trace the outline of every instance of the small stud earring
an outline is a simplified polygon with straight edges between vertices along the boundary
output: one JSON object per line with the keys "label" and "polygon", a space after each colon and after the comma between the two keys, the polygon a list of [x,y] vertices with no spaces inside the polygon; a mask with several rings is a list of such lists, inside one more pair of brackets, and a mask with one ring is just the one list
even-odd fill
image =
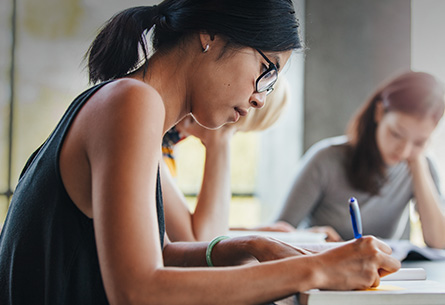
{"label": "small stud earring", "polygon": [[201,51],[204,53],[206,53],[209,49],[209,44],[205,45],[207,46]]}

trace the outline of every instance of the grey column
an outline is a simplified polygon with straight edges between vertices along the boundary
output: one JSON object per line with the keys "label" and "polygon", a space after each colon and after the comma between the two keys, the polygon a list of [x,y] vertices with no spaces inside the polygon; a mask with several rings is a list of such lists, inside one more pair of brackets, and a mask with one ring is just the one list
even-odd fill
{"label": "grey column", "polygon": [[305,14],[305,30],[307,47],[305,69],[304,132],[304,150],[308,148],[314,143],[323,138],[343,134],[350,117],[380,83],[396,74],[409,69],[411,54],[410,47],[411,9],[411,0],[307,0]]}

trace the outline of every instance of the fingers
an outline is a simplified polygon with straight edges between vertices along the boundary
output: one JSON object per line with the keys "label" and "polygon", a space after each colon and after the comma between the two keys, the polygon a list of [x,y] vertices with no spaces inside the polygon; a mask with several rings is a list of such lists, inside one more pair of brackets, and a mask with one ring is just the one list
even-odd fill
{"label": "fingers", "polygon": [[327,235],[326,241],[331,242],[338,242],[342,241],[342,239],[338,233],[331,227],[327,227],[325,232]]}
{"label": "fingers", "polygon": [[292,232],[296,230],[294,226],[293,226],[287,222],[283,221],[279,221],[275,223],[274,226],[277,230],[277,231],[288,232]]}
{"label": "fingers", "polygon": [[387,244],[373,236],[364,236],[354,241],[356,243],[360,245],[361,244],[364,246],[368,247],[372,247],[377,249],[382,252],[389,255],[393,252],[392,251],[391,247],[387,245]]}
{"label": "fingers", "polygon": [[183,137],[193,136],[199,139],[205,145],[209,142],[213,142],[219,138],[230,139],[236,130],[233,126],[235,124],[227,124],[216,130],[210,129],[203,127],[198,123],[194,119],[191,115],[186,115],[181,121],[176,124],[176,128]]}
{"label": "fingers", "polygon": [[382,277],[394,272],[398,271],[401,267],[401,262],[398,260],[388,255],[385,255],[380,263],[380,267],[378,270],[379,276]]}
{"label": "fingers", "polygon": [[275,223],[270,225],[258,227],[256,228],[255,229],[259,231],[266,231],[285,232],[292,232],[296,230],[293,226],[288,223],[284,221],[279,221]]}
{"label": "fingers", "polygon": [[375,281],[374,281],[372,285],[371,283],[371,287],[375,288],[373,287],[378,287],[380,284],[380,277],[376,277]]}
{"label": "fingers", "polygon": [[338,242],[343,241],[343,240],[336,230],[330,226],[315,226],[308,229],[309,231],[317,233],[325,233],[326,235],[326,241],[331,242]]}
{"label": "fingers", "polygon": [[382,241],[378,239],[374,238],[377,243],[380,250],[385,253],[389,255],[393,252],[392,251],[391,247]]}
{"label": "fingers", "polygon": [[363,289],[371,287],[377,287],[380,283],[380,278],[385,275],[392,273],[398,270],[401,265],[398,260],[390,256],[391,250],[386,244],[371,236],[365,236],[361,238],[324,252],[320,255],[315,255],[315,257],[322,257],[325,265],[330,267],[325,269],[329,273],[328,276],[332,278],[334,274],[338,280],[329,284],[330,288],[345,290],[354,289]]}
{"label": "fingers", "polygon": [[368,250],[366,249],[372,257],[370,257],[374,260],[377,267],[377,271],[380,278],[381,277],[387,275],[396,271],[400,269],[401,265],[400,261],[390,255],[392,252],[391,248],[383,242],[372,236],[365,236],[358,240],[357,239],[357,243],[367,244]]}
{"label": "fingers", "polygon": [[291,257],[304,255],[308,255],[312,254],[312,253],[302,248],[296,247],[279,240],[272,237],[261,237],[257,236],[255,239],[256,241],[256,245],[252,254],[255,257],[261,262],[280,259]]}
{"label": "fingers", "polygon": [[297,247],[295,247],[297,250],[298,251],[302,254],[305,255],[312,255],[318,253],[316,252],[308,249]]}
{"label": "fingers", "polygon": [[204,128],[199,126],[190,115],[186,115],[181,121],[176,124],[176,128],[180,133],[182,135],[186,137],[191,135],[200,137],[196,135],[199,134],[199,130]]}

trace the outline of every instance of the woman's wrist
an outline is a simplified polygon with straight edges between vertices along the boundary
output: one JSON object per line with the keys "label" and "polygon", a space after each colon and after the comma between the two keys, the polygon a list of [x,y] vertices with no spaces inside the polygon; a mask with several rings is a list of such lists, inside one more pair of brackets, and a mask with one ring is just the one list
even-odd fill
{"label": "woman's wrist", "polygon": [[288,270],[295,270],[295,272],[285,272],[285,274],[292,276],[288,280],[284,281],[290,285],[288,288],[289,290],[301,292],[316,288],[329,287],[328,278],[324,269],[327,266],[323,266],[322,262],[319,257],[312,255],[308,256],[302,256],[291,258],[282,262],[286,264],[284,268]]}
{"label": "woman's wrist", "polygon": [[309,261],[305,263],[306,268],[307,276],[306,274],[307,280],[305,283],[308,286],[303,288],[306,290],[311,289],[316,287],[319,288],[325,287],[329,287],[330,285],[329,281],[333,279],[326,275],[325,270],[329,267],[327,263],[323,261],[323,255],[317,254],[308,257],[304,257],[301,259],[306,259]]}
{"label": "woman's wrist", "polygon": [[416,172],[420,171],[424,168],[427,168],[427,161],[426,157],[422,154],[421,154],[407,161],[410,169],[413,174]]}
{"label": "woman's wrist", "polygon": [[212,259],[212,251],[215,245],[219,243],[221,241],[230,238],[227,236],[219,236],[211,240],[211,241],[208,245],[206,251],[206,260],[207,264],[209,267],[213,267],[214,265]]}
{"label": "woman's wrist", "polygon": [[226,131],[224,132],[216,133],[211,136],[206,138],[207,139],[201,139],[202,144],[206,147],[207,150],[212,149],[219,150],[225,147],[229,148],[230,147],[230,143],[233,136],[233,131]]}

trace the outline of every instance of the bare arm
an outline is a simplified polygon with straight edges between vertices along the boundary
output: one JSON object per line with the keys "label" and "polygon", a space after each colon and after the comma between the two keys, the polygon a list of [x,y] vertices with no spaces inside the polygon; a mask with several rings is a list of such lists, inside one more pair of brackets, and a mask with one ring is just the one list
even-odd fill
{"label": "bare arm", "polygon": [[[228,302],[239,302],[249,304],[256,304],[278,299],[291,294],[313,288],[346,290],[367,288],[379,285],[381,277],[400,269],[400,262],[388,255],[391,251],[390,247],[375,238],[367,236],[353,242],[313,255],[301,255],[301,249],[296,249],[283,243],[262,237],[254,237],[250,236],[223,240],[215,246],[212,255],[212,259],[216,266],[244,263],[252,259],[256,259],[267,263],[245,265],[241,267],[199,269],[199,270],[213,272],[214,270],[231,273],[234,277],[230,280],[235,285],[237,293],[247,292],[251,297],[245,300],[239,298],[231,299],[231,295],[224,298]],[[173,265],[181,265],[180,258],[193,261],[198,265],[205,264],[204,254],[207,243],[173,243],[166,246],[164,250],[164,257],[167,264],[171,257],[174,261]],[[278,298],[275,294],[274,287],[280,290]],[[294,282],[286,289],[289,280]],[[214,280],[219,279],[219,274],[215,274]],[[187,256],[195,252],[194,258]],[[219,304],[216,300],[209,303]],[[257,285],[251,285],[253,280]],[[276,282],[271,280],[276,277]],[[258,296],[259,290],[263,291]],[[279,278],[285,274],[285,278]],[[193,268],[188,270],[198,270]]]}
{"label": "bare arm", "polygon": [[426,157],[422,154],[413,159],[409,163],[413,178],[414,189],[414,193],[416,200],[423,233],[424,241],[428,246],[436,248],[445,248],[445,235],[442,233],[445,232],[445,217],[443,212],[440,207],[440,197],[435,184],[432,178]]}
{"label": "bare arm", "polygon": [[217,130],[208,130],[195,123],[191,117],[186,117],[182,122],[177,125],[177,129],[184,135],[192,135],[198,137],[206,148],[206,155],[203,179],[195,210],[193,213],[189,211],[186,200],[168,171],[164,169],[162,172],[166,226],[169,236],[172,241],[208,241],[216,236],[226,234],[228,227],[229,208],[231,199],[230,178],[230,142],[235,129],[230,126],[225,126]]}
{"label": "bare arm", "polygon": [[201,241],[210,240],[216,236],[224,234],[229,230],[229,212],[231,197],[230,172],[230,144],[234,130],[230,127],[225,126],[216,131],[210,131],[209,136],[205,138],[201,137],[202,142],[206,148],[205,168],[201,187],[196,207],[193,216],[193,229],[195,233],[196,239]]}
{"label": "bare arm", "polygon": [[192,218],[192,214],[188,207],[186,199],[176,183],[165,163],[162,161],[160,165],[160,171],[162,187],[165,222],[166,227],[169,238],[173,241],[196,241],[195,235],[193,231]]}

